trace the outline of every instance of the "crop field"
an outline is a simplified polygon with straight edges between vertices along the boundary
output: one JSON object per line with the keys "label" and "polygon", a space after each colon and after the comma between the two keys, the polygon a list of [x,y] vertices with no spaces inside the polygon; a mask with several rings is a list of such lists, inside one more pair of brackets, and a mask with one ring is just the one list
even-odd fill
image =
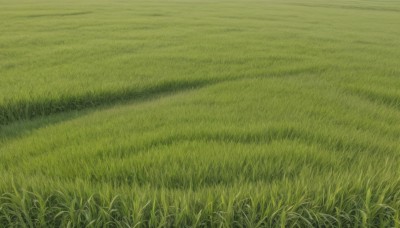
{"label": "crop field", "polygon": [[400,1],[396,0],[63,0],[0,0],[0,227],[400,227]]}

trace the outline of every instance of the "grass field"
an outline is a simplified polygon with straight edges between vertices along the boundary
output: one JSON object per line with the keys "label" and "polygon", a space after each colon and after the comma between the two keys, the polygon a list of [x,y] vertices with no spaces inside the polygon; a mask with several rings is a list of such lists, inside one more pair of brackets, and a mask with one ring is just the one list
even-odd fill
{"label": "grass field", "polygon": [[0,227],[199,227],[400,227],[400,2],[396,0],[248,0],[153,0],[147,1],[129,0],[0,0]]}

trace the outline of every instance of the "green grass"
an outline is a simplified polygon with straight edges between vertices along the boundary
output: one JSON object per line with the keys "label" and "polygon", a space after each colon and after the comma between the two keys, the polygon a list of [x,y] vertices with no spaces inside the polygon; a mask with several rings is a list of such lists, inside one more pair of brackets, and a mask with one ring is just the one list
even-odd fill
{"label": "green grass", "polygon": [[0,227],[165,227],[180,226],[233,227],[400,227],[400,3],[396,1],[346,0],[329,1],[325,0],[208,1],[186,0],[177,1],[45,0],[0,1]]}

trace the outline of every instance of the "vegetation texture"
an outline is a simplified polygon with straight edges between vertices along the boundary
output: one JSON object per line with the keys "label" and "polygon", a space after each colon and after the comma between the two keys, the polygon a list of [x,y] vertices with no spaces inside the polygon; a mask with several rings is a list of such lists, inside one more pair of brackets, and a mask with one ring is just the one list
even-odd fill
{"label": "vegetation texture", "polygon": [[400,4],[399,0],[230,0],[59,0],[0,0],[0,227],[192,227],[400,227]]}

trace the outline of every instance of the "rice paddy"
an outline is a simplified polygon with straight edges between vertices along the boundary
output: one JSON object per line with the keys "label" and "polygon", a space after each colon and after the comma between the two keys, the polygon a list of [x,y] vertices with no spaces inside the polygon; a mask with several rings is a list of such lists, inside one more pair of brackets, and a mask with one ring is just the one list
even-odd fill
{"label": "rice paddy", "polygon": [[169,0],[132,1],[116,0],[34,0],[0,1],[0,227],[400,227],[400,1],[354,0],[350,1],[304,0],[227,1]]}

